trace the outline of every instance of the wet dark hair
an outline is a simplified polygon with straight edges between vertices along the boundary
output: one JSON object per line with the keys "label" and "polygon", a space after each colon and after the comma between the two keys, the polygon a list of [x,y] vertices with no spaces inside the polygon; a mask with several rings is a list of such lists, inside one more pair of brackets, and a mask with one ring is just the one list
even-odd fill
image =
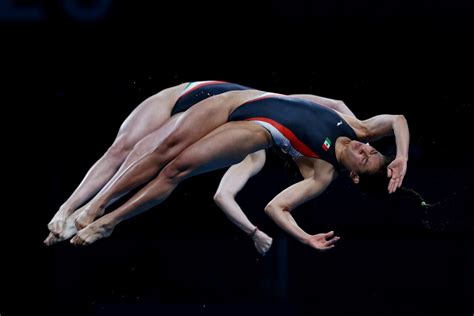
{"label": "wet dark hair", "polygon": [[359,182],[357,185],[363,194],[369,194],[381,198],[388,197],[391,201],[397,203],[403,200],[413,203],[423,208],[427,208],[431,207],[431,204],[427,203],[420,193],[410,188],[404,187],[403,186],[399,188],[392,194],[388,194],[388,187],[390,179],[387,175],[387,166],[394,160],[394,156],[384,156],[384,163],[378,171],[370,173],[363,173],[359,174]]}
{"label": "wet dark hair", "polygon": [[387,176],[387,168],[390,163],[394,160],[394,156],[383,156],[384,160],[382,165],[377,171],[368,173],[358,173],[359,179],[358,188],[364,193],[375,195],[379,196],[380,195],[388,194],[387,190],[390,179]]}
{"label": "wet dark hair", "polygon": [[[435,202],[427,202],[421,194],[413,189],[402,186],[393,193],[389,195],[387,190],[390,179],[386,174],[386,168],[382,168],[383,169],[374,174],[365,174],[359,175],[359,184],[357,185],[362,193],[374,197],[379,200],[383,200],[398,209],[414,208],[419,211],[411,214],[426,230],[433,232],[462,232],[466,224],[464,218],[459,214],[465,206],[462,202],[462,198],[457,197],[457,191]],[[470,229],[474,233],[474,225],[471,225]],[[466,192],[463,194],[466,196],[471,194]]]}
{"label": "wet dark hair", "polygon": [[451,219],[446,219],[445,210],[449,200],[445,199],[439,202],[433,203],[428,203],[421,194],[413,189],[402,186],[390,195],[388,192],[388,187],[390,179],[387,175],[387,167],[393,159],[392,156],[386,159],[382,168],[374,173],[359,174],[359,182],[357,186],[362,194],[386,203],[397,209],[412,209],[418,211],[411,214],[414,219],[426,229],[433,232],[438,232],[456,229],[458,228],[452,224]]}

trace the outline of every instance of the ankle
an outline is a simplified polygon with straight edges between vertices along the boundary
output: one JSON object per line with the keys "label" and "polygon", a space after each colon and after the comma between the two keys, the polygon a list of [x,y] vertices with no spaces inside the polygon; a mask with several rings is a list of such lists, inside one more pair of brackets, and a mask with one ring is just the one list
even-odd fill
{"label": "ankle", "polygon": [[74,210],[72,206],[67,204],[64,204],[60,206],[59,210],[62,214],[63,213],[70,215]]}

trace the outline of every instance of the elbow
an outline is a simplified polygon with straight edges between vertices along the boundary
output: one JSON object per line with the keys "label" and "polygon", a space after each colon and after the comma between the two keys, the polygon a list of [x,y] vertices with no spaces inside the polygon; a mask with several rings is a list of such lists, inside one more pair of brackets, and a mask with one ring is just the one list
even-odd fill
{"label": "elbow", "polygon": [[341,100],[335,100],[334,103],[334,109],[338,111],[340,111],[346,107],[345,103]]}
{"label": "elbow", "polygon": [[404,115],[400,114],[399,115],[395,115],[394,124],[395,125],[403,126],[407,126],[408,125],[407,120]]}
{"label": "elbow", "polygon": [[405,116],[402,114],[398,114],[400,115],[396,115],[396,120],[399,121],[405,122],[407,121]]}
{"label": "elbow", "polygon": [[270,202],[269,205],[268,203],[264,209],[264,212],[269,216],[274,213],[274,207]]}
{"label": "elbow", "polygon": [[269,203],[268,203],[263,210],[265,211],[265,215],[266,213],[269,217],[273,212],[273,205]]}
{"label": "elbow", "polygon": [[222,207],[226,202],[227,201],[234,198],[234,197],[231,193],[222,191],[217,191],[213,198],[217,206]]}
{"label": "elbow", "polygon": [[280,211],[288,211],[290,210],[286,207],[280,206],[281,205],[276,205],[272,203],[268,203],[264,210],[267,215],[271,216],[275,214]]}

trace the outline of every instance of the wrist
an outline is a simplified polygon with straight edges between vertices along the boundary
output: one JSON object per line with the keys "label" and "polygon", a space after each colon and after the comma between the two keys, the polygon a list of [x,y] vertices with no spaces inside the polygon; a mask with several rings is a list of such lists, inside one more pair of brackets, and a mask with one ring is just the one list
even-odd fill
{"label": "wrist", "polygon": [[298,238],[300,242],[306,245],[310,245],[310,238],[311,236],[309,235],[304,237]]}
{"label": "wrist", "polygon": [[255,238],[254,237],[258,230],[258,228],[256,225],[255,228],[247,235],[251,238]]}

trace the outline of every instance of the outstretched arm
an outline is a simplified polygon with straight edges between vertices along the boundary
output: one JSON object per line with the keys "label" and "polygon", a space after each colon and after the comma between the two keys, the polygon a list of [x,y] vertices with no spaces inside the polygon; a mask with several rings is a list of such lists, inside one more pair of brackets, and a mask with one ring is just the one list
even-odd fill
{"label": "outstretched arm", "polygon": [[214,197],[215,202],[224,213],[232,222],[253,239],[256,248],[259,253],[263,255],[268,251],[272,243],[272,239],[262,231],[258,230],[256,226],[251,223],[238,204],[235,199],[236,194],[242,189],[250,178],[258,173],[263,168],[266,159],[265,150],[261,150],[248,155],[242,162],[230,167],[224,175]]}
{"label": "outstretched arm", "polygon": [[340,100],[331,99],[318,96],[309,94],[292,94],[291,97],[294,97],[308,100],[319,104],[326,107],[330,108],[339,112],[353,117],[356,118],[355,114],[354,114],[344,102]]}
{"label": "outstretched arm", "polygon": [[395,137],[397,152],[396,157],[387,168],[387,176],[391,178],[389,184],[388,189],[389,193],[393,193],[401,186],[407,167],[409,143],[410,137],[408,125],[406,118],[402,115],[378,115],[363,121],[362,122],[365,132],[365,138],[369,140],[377,139],[385,136],[394,135]]}
{"label": "outstretched arm", "polygon": [[297,239],[301,242],[321,251],[327,250],[334,247],[335,242],[340,239],[332,232],[321,234],[311,235],[304,231],[296,222],[290,213],[295,208],[305,202],[316,197],[321,194],[335,177],[334,173],[318,175],[299,182],[289,187],[279,194],[266,206],[265,210],[275,223],[288,233]]}

